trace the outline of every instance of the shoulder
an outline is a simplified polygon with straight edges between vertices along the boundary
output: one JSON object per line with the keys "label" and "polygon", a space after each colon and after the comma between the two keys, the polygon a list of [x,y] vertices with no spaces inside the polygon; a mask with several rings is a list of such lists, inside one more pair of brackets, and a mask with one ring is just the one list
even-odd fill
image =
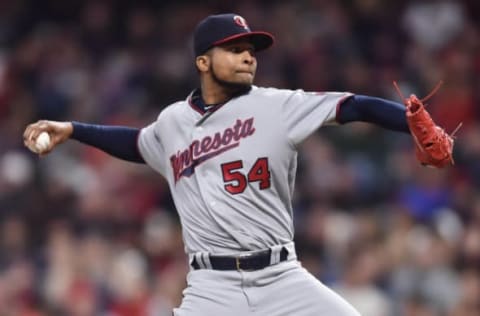
{"label": "shoulder", "polygon": [[278,96],[276,97],[288,96],[295,92],[294,90],[285,89],[281,89],[272,87],[263,87],[253,86],[251,91],[250,94],[253,95],[260,96],[273,97]]}
{"label": "shoulder", "polygon": [[271,87],[261,87],[253,86],[251,92],[249,93],[250,97],[255,99],[262,103],[273,105],[281,105],[287,103],[290,98],[297,92],[297,90],[283,89]]}
{"label": "shoulder", "polygon": [[330,91],[306,91],[302,89],[282,89],[271,87],[261,87],[253,86],[251,94],[265,95],[276,96],[274,95],[283,96],[303,95],[310,96],[331,96],[354,95],[350,92]]}
{"label": "shoulder", "polygon": [[324,92],[310,91],[306,91],[302,89],[285,89],[270,87],[258,87],[254,86],[250,94],[253,96],[264,96],[266,97],[283,99],[287,100],[293,97],[294,99],[299,98],[307,97],[328,96],[333,96],[345,94],[341,92]]}

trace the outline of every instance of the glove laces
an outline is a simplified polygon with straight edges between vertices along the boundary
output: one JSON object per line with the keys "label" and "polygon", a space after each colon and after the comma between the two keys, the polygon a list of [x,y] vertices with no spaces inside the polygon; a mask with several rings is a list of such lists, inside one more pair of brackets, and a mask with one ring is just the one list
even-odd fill
{"label": "glove laces", "polygon": [[[434,95],[440,88],[443,84],[443,80],[440,80],[428,95],[420,100],[423,104],[424,103]],[[396,81],[393,81],[394,88],[395,88],[397,93],[403,101],[407,100],[401,91]],[[459,131],[463,124],[463,122],[460,122],[454,130],[449,136],[455,139],[456,138],[455,134]],[[428,104],[424,104],[425,108]]]}

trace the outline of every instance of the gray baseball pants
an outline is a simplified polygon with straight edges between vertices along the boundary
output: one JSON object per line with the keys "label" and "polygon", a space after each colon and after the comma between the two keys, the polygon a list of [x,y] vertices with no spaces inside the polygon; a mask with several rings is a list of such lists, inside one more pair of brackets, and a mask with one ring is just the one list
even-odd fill
{"label": "gray baseball pants", "polygon": [[256,271],[221,271],[209,269],[191,270],[187,276],[187,288],[183,291],[184,296],[180,307],[174,310],[174,316],[260,316],[361,316],[358,312],[342,298],[319,281],[305,269],[301,265],[296,259],[295,252],[293,256],[289,254],[288,260]]}

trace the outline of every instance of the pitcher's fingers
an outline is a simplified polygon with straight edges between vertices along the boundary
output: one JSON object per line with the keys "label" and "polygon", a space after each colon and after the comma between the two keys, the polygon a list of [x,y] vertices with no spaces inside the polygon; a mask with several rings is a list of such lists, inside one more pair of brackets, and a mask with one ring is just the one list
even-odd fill
{"label": "pitcher's fingers", "polygon": [[30,128],[26,137],[26,141],[28,142],[32,142],[36,139],[34,138],[35,132],[35,128],[33,127],[31,128]]}
{"label": "pitcher's fingers", "polygon": [[44,132],[43,131],[43,130],[37,127],[38,128],[34,128],[29,136],[29,140],[33,142],[35,142],[40,133]]}
{"label": "pitcher's fingers", "polygon": [[42,125],[42,121],[39,121],[35,123],[29,125],[28,129],[29,129],[27,137],[28,142],[29,141],[35,141],[38,136],[43,130],[45,128],[44,125],[43,123]]}
{"label": "pitcher's fingers", "polygon": [[31,142],[29,139],[30,133],[31,135],[32,128],[32,124],[31,124],[27,126],[24,132],[23,137],[24,144],[28,147]]}
{"label": "pitcher's fingers", "polygon": [[33,142],[26,139],[24,139],[24,144],[25,146],[31,148],[29,147],[33,146],[34,143]]}
{"label": "pitcher's fingers", "polygon": [[29,124],[26,128],[24,132],[23,137],[24,141],[27,141],[29,139],[29,135],[30,135],[33,128],[34,124]]}

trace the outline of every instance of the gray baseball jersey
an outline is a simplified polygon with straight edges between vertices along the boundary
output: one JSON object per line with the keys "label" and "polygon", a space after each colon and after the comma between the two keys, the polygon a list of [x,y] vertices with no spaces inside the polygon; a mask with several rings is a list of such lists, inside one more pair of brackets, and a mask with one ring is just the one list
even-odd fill
{"label": "gray baseball jersey", "polygon": [[297,153],[296,146],[322,125],[335,122],[337,104],[352,94],[335,92],[318,93],[270,88],[262,88],[253,86],[249,93],[234,98],[210,111],[204,113],[191,103],[191,95],[185,100],[172,104],[162,111],[156,121],[141,130],[138,142],[140,152],[147,163],[167,179],[182,225],[184,242],[187,253],[204,252],[219,254],[229,254],[244,251],[263,249],[292,241],[294,236],[291,199],[294,189]]}

